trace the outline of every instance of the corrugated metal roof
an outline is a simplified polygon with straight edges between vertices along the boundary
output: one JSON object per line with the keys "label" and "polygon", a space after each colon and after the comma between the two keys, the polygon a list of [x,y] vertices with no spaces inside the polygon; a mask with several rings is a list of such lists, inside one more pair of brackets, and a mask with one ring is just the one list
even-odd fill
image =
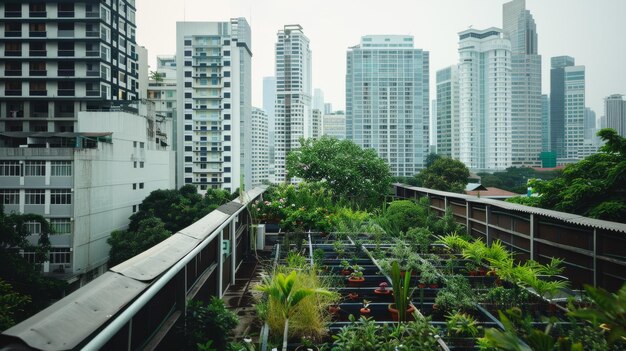
{"label": "corrugated metal roof", "polygon": [[487,204],[509,210],[531,214],[535,214],[563,221],[564,222],[584,226],[619,232],[626,233],[626,224],[622,223],[595,219],[574,214],[518,204],[495,200],[479,198],[472,196],[435,190],[419,187],[406,185],[398,183],[394,183],[395,186],[427,193],[440,196],[445,196],[455,198],[462,199],[468,202]]}
{"label": "corrugated metal roof", "polygon": [[124,262],[112,268],[111,271],[116,272],[128,277],[142,281],[150,281],[160,275],[171,267],[181,259],[200,243],[200,240],[191,237],[183,234],[177,233],[162,242]]}
{"label": "corrugated metal roof", "polygon": [[220,206],[217,210],[227,214],[232,215],[236,213],[243,205],[239,203],[233,201],[226,204]]}
{"label": "corrugated metal roof", "polygon": [[82,288],[77,290],[41,312],[17,325],[3,332],[3,334],[13,336],[21,339],[31,347],[42,350],[67,350],[75,347],[109,320],[146,288],[147,284],[110,272],[106,272]]}
{"label": "corrugated metal roof", "polygon": [[194,238],[200,241],[204,240],[207,237],[229,218],[229,215],[219,211],[213,211],[201,219],[195,222],[189,226],[179,231],[178,233]]}
{"label": "corrugated metal roof", "polygon": [[263,186],[258,186],[248,191],[244,192],[243,196],[243,200],[242,202],[241,197],[236,198],[233,202],[248,204],[252,198],[253,199],[254,199],[267,190],[268,186],[266,185],[261,185]]}

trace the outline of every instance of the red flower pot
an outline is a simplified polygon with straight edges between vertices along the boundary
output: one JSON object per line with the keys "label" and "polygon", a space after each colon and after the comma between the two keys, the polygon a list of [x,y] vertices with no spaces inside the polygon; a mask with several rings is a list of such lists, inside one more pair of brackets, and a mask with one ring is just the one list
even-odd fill
{"label": "red flower pot", "polygon": [[365,280],[365,278],[363,277],[351,277],[348,279],[349,285],[349,286],[353,287],[357,287],[361,285]]}
{"label": "red flower pot", "polygon": [[359,299],[359,297],[358,293],[352,293],[352,292],[348,294],[348,297],[349,299],[354,301]]}
{"label": "red flower pot", "polygon": [[360,312],[362,315],[370,314],[371,310],[368,308],[362,308],[361,307]]}
{"label": "red flower pot", "polygon": [[[398,311],[395,307],[395,304],[389,304],[388,307],[388,311],[389,311],[391,315],[392,321],[398,321],[399,317]],[[411,315],[415,310],[414,306],[410,306],[406,311],[407,319],[411,320]]]}

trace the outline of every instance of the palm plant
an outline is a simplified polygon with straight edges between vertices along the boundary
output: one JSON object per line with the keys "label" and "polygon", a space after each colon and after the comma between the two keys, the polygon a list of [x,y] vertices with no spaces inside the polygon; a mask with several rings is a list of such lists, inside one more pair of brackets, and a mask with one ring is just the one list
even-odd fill
{"label": "palm plant", "polygon": [[398,322],[401,323],[407,321],[407,314],[406,314],[409,304],[409,300],[411,295],[410,288],[411,270],[408,270],[402,278],[398,262],[394,261],[391,268],[391,276],[393,292],[395,303],[395,307],[398,311]]}
{"label": "palm plant", "polygon": [[437,243],[446,245],[453,253],[461,253],[463,249],[469,245],[469,242],[455,232],[444,236],[437,236]]}

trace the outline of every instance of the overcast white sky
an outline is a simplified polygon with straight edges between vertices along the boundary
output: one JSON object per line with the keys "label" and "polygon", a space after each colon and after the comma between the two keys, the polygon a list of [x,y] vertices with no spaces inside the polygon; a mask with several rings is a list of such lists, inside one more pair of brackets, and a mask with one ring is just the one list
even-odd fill
{"label": "overcast white sky", "polygon": [[[502,5],[506,0],[261,0],[137,0],[137,42],[149,50],[151,70],[155,68],[157,55],[175,54],[175,21],[226,21],[232,17],[246,17],[251,25],[252,33],[253,68],[252,77],[254,106],[262,107],[262,77],[274,74],[274,46],[277,31],[285,24],[301,24],[310,40],[313,54],[313,87],[324,90],[326,102],[331,102],[336,110],[345,107],[345,87],[346,51],[348,47],[358,44],[362,35],[375,34],[409,34],[415,36],[415,46],[430,52],[431,99],[435,97],[434,84],[435,71],[458,61],[458,32],[472,26],[479,29],[502,26]],[[603,113],[603,98],[614,93],[626,94],[626,0],[527,0],[527,7],[535,17],[539,38],[539,52],[543,57],[543,93],[549,93],[549,74],[550,56],[572,55],[578,64],[587,66],[587,105],[596,111],[599,118]]]}

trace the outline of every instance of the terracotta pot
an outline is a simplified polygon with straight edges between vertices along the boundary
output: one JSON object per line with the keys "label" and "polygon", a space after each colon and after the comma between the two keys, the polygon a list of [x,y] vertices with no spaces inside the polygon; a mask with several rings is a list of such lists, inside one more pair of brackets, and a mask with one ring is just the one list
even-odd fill
{"label": "terracotta pot", "polygon": [[351,277],[348,279],[349,285],[349,286],[356,287],[360,286],[365,280],[365,278],[363,277]]}
{"label": "terracotta pot", "polygon": [[374,293],[378,295],[388,295],[392,293],[392,290],[387,289],[383,290],[379,290],[379,288],[378,288],[374,290]]}
{"label": "terracotta pot", "polygon": [[349,299],[355,301],[353,300],[357,300],[359,299],[359,295],[356,293],[349,293],[348,296]]}
{"label": "terracotta pot", "polygon": [[438,284],[431,284],[428,286],[432,289],[436,289],[438,288]]}
{"label": "terracotta pot", "polygon": [[351,273],[351,271],[346,269],[344,269],[341,271],[341,275],[346,276],[350,275]]}
{"label": "terracotta pot", "polygon": [[[392,320],[394,321],[398,321],[399,317],[398,313],[399,311],[395,308],[395,304],[389,304],[388,307],[388,311],[390,312]],[[414,306],[410,306],[406,311],[407,319],[411,321],[411,315],[415,310]]]}
{"label": "terracotta pot", "polygon": [[360,312],[362,315],[367,314],[368,314],[372,311],[368,308],[362,308],[361,307]]}
{"label": "terracotta pot", "polygon": [[340,310],[341,310],[339,306],[336,305],[332,305],[328,307],[329,312],[332,314],[338,314]]}
{"label": "terracotta pot", "polygon": [[420,283],[419,282],[418,287],[419,289],[423,289],[426,288],[426,284]]}

